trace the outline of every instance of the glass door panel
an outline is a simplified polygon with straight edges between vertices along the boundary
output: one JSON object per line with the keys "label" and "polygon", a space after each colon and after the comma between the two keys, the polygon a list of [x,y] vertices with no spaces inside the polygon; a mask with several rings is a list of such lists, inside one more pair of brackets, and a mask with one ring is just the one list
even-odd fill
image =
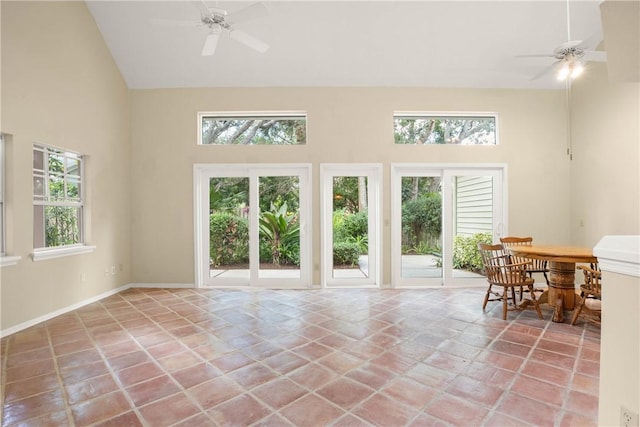
{"label": "glass door panel", "polygon": [[368,181],[366,176],[334,176],[333,181],[333,187],[332,234],[333,238],[332,259],[333,264],[332,277],[340,279],[369,278],[368,246],[369,236],[368,224],[369,220],[367,201]]}
{"label": "glass door panel", "polygon": [[493,225],[493,184],[492,176],[452,176],[452,204],[451,211],[453,215],[452,225],[453,239],[453,252],[451,261],[453,266],[453,277],[474,277],[481,269],[474,257],[470,259],[468,253],[477,246],[478,242],[492,243]]}
{"label": "glass door panel", "polygon": [[400,276],[404,279],[437,279],[441,282],[443,276],[442,263],[442,214],[441,203],[442,195],[441,178],[437,176],[402,176],[401,181],[401,217]]}
{"label": "glass door panel", "polygon": [[259,243],[259,263],[258,278],[300,278],[300,184],[298,176],[260,176],[258,180],[258,194],[260,210],[258,221]]}
{"label": "glass door panel", "polygon": [[249,228],[249,188],[250,182],[248,177],[214,177],[209,179],[209,276],[212,278],[249,280],[250,275],[249,264],[250,249]]}
{"label": "glass door panel", "polygon": [[498,238],[498,232],[502,225],[502,173],[498,170],[447,170],[443,177],[446,196],[443,204],[445,212],[445,229],[444,245],[446,249],[444,263],[445,267],[445,283],[460,284],[471,284],[483,279],[481,274],[482,264],[476,245],[481,242],[492,243]]}

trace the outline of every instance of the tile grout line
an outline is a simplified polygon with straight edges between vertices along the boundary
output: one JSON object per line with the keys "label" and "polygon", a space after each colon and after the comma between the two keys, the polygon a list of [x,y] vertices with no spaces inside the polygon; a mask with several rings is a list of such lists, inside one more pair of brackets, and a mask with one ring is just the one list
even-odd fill
{"label": "tile grout line", "polygon": [[[67,415],[67,418],[71,426],[75,426],[75,422],[69,401],[67,392],[63,382],[61,370],[59,366],[57,356],[53,344],[53,340],[49,330],[49,326],[46,321],[44,326],[47,334],[47,338],[54,365],[55,370],[58,383],[58,387],[59,387],[64,400],[65,411]],[[73,312],[75,316],[80,323],[82,323],[82,321],[76,312]]]}
{"label": "tile grout line", "polygon": [[584,343],[584,337],[586,333],[586,328],[583,323],[578,347],[578,351],[575,357],[574,363],[569,380],[567,386],[564,390],[563,395],[563,403],[557,419],[555,425],[559,426],[563,417],[567,412],[571,413],[567,408],[567,403],[570,397],[571,393],[571,386],[575,377],[581,357]]}
{"label": "tile grout line", "polygon": [[[507,397],[511,390],[514,384],[520,376],[524,367],[530,360],[531,355],[535,350],[542,337],[549,326],[549,322],[547,321],[529,350],[526,356],[514,374],[513,378],[505,385],[502,394],[490,409],[488,413],[481,422],[483,426],[490,420],[492,416],[496,414],[496,410]],[[509,326],[501,331],[494,339],[492,342],[496,341],[506,333],[518,318],[522,317],[524,311],[521,311],[515,318],[509,321]],[[511,415],[505,414],[505,415],[509,416]]]}
{"label": "tile grout line", "polygon": [[[207,412],[187,391],[178,381],[174,379],[172,374],[159,364],[157,359],[148,352],[147,346],[140,343],[137,337],[131,336],[136,343],[141,346],[149,358],[170,380],[178,388],[178,392],[165,396],[159,398],[146,403],[138,408],[134,403],[134,407],[138,413],[144,407],[155,403],[161,400],[166,399],[179,393],[183,393],[185,396],[200,412],[192,415],[193,418],[198,416],[201,412],[205,417],[210,418]],[[152,318],[146,313],[128,301],[131,305],[145,317],[172,337],[172,341],[179,341],[182,345],[182,339],[173,334],[158,322]],[[186,319],[180,314],[152,295],[148,296],[162,307],[168,310],[207,333],[209,333],[201,327]],[[204,363],[209,364],[209,361],[203,358],[189,347],[185,345],[186,350],[194,354],[200,360]],[[184,303],[185,301],[183,297],[174,295],[175,292],[166,291],[162,293],[168,293],[173,295],[180,299]],[[140,412],[139,417],[140,421],[146,425],[147,421]],[[144,383],[159,377],[159,376],[135,384],[135,385]],[[123,391],[128,396],[127,390],[123,386]],[[179,424],[185,420],[180,420],[173,424]]]}

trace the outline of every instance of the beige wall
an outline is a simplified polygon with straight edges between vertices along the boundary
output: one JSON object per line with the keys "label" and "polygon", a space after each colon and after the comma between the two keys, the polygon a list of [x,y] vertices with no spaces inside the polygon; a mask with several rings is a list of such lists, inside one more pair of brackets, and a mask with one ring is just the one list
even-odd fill
{"label": "beige wall", "polygon": [[[7,228],[8,254],[22,256],[18,265],[1,268],[1,331],[109,291],[130,282],[130,205],[129,178],[130,172],[128,90],[84,2],[2,2],[2,112],[1,131],[10,135],[9,164],[10,175],[7,183],[9,224]],[[32,146],[36,142],[61,147],[87,155],[87,195],[88,243],[97,247],[94,253],[37,262],[33,262],[29,256],[33,248],[31,182]],[[114,276],[105,277],[104,268],[122,264],[123,269]],[[84,272],[86,281],[80,281]]]}
{"label": "beige wall", "polygon": [[[383,223],[389,220],[389,164],[395,162],[423,162],[508,163],[509,228],[511,233],[533,235],[537,241],[566,244],[569,240],[569,160],[566,154],[566,122],[564,93],[556,91],[395,88],[222,88],[203,89],[132,90],[132,261],[134,282],[169,283],[194,283],[193,206],[192,164],[197,163],[217,163],[304,162],[313,164],[313,264],[320,262],[319,197],[319,164],[326,162],[379,162],[384,164]],[[197,111],[238,111],[283,110],[303,110],[308,112],[308,145],[299,147],[241,146],[197,146]],[[393,144],[393,111],[489,111],[499,113],[500,145],[494,147],[466,146],[397,146]],[[383,231],[383,283],[390,283],[390,228],[385,224]],[[319,283],[319,272],[314,271],[314,284]]]}
{"label": "beige wall", "polygon": [[592,247],[605,235],[640,235],[640,85],[636,83],[609,83],[606,65],[591,63],[587,73],[573,87],[571,99],[573,152],[573,161],[571,165],[571,239],[574,244]]}
{"label": "beige wall", "polygon": [[[618,61],[613,64],[589,64],[588,72],[574,84],[571,99],[573,147],[574,159],[571,165],[571,239],[574,244],[593,247],[606,235],[640,235],[640,83],[621,83],[621,76],[637,74],[637,63],[632,65],[631,72],[619,69],[625,65]],[[622,405],[637,414],[640,409],[639,368],[640,346],[640,320],[638,313],[640,302],[640,279],[634,277],[603,270],[603,319],[601,341],[599,426],[620,425],[620,409]],[[638,34],[638,15],[636,6],[635,18],[605,22],[605,47],[612,29],[621,34]],[[607,9],[611,18],[627,14],[629,5],[624,2],[606,1],[602,7]],[[610,79],[608,73],[614,65],[615,79]],[[634,42],[637,57],[638,41],[636,36]]]}

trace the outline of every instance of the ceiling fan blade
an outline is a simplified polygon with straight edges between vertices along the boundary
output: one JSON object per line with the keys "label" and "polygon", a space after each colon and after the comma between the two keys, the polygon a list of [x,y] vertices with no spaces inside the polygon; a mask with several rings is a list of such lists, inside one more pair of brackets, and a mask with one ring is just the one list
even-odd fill
{"label": "ceiling fan blade", "polygon": [[193,1],[188,2],[200,12],[201,16],[207,16],[211,14],[211,12],[208,7],[204,1],[205,0],[191,0]]}
{"label": "ceiling fan blade", "polygon": [[151,19],[151,23],[155,25],[165,26],[170,27],[195,27],[202,24],[201,23],[193,21],[180,20],[164,19]]}
{"label": "ceiling fan blade", "polygon": [[219,38],[220,34],[219,28],[217,31],[212,31],[207,37],[204,44],[201,55],[204,56],[211,56],[215,53]]}
{"label": "ceiling fan blade", "polygon": [[544,70],[533,77],[529,80],[533,81],[537,80],[543,77],[548,74],[552,73],[552,72],[560,67],[562,63],[562,61],[557,61],[552,64],[544,69]]}
{"label": "ceiling fan blade", "polygon": [[544,57],[550,57],[555,58],[555,55],[551,54],[529,54],[525,55],[518,55],[515,57],[522,58],[527,58]]}
{"label": "ceiling fan blade", "polygon": [[239,23],[248,21],[268,16],[269,12],[265,4],[263,3],[256,3],[247,7],[232,13],[228,15],[228,22],[233,23]]}
{"label": "ceiling fan blade", "polygon": [[230,29],[229,34],[230,38],[240,42],[253,49],[261,53],[265,53],[269,49],[269,45],[258,39],[240,30]]}
{"label": "ceiling fan blade", "polygon": [[584,60],[586,61],[601,62],[606,62],[607,60],[607,56],[606,52],[602,51],[585,51],[584,54]]}
{"label": "ceiling fan blade", "polygon": [[579,47],[586,50],[593,50],[597,48],[599,44],[603,41],[603,35],[601,30],[598,30],[593,34],[589,37],[581,42],[578,46]]}

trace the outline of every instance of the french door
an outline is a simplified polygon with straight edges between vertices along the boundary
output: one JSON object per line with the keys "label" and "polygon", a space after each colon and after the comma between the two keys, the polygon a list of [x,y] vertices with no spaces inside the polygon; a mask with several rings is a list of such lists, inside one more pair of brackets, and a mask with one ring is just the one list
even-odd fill
{"label": "french door", "polygon": [[301,288],[311,285],[309,224],[310,220],[309,182],[311,169],[309,165],[198,165],[194,166],[196,245],[196,286],[253,286]]}
{"label": "french door", "polygon": [[322,265],[321,280],[323,287],[356,287],[379,286],[381,278],[380,269],[380,179],[383,168],[378,164],[322,164],[320,170],[321,177],[322,245],[321,263]]}
{"label": "french door", "polygon": [[504,226],[506,215],[504,196],[504,165],[482,165],[475,167],[452,165],[415,165],[392,165],[391,189],[392,279],[393,285],[403,287],[468,285],[483,283],[483,278],[471,258],[478,241],[497,241]]}

